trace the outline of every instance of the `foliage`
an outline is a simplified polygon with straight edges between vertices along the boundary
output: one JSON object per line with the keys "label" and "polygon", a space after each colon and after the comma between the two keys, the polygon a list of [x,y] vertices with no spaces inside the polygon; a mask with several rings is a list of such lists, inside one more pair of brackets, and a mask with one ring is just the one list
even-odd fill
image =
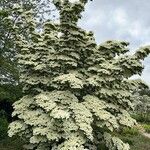
{"label": "foliage", "polygon": [[[27,11],[33,9],[35,13],[34,12],[34,17],[43,22],[45,21],[45,18],[43,18],[43,13],[44,15],[45,11],[49,14],[52,12],[52,8],[50,6],[52,5],[49,5],[49,10],[44,10],[46,4],[51,4],[50,0],[42,1],[44,0],[8,0],[0,0],[0,110],[5,110],[5,111],[9,117],[12,112],[12,106],[11,108],[12,103],[19,99],[22,95],[22,87],[20,83],[19,82],[19,72],[20,66],[18,65],[18,61],[16,56],[19,52],[19,50],[16,46],[15,40],[17,34],[21,35],[27,38],[28,40],[28,36],[26,33],[26,29],[19,25],[20,21],[20,13],[23,11]],[[18,10],[17,12],[17,8],[19,4],[22,5],[22,9]],[[18,23],[17,28],[15,28],[15,27]],[[39,30],[39,26],[38,24],[38,28]],[[9,105],[10,109],[7,105]]]}
{"label": "foliage", "polygon": [[148,89],[142,89],[144,90],[140,90],[135,93],[134,101],[135,107],[134,115],[133,115],[137,121],[142,122],[150,122],[150,90]]}
{"label": "foliage", "polygon": [[[18,26],[18,30],[14,29],[15,25],[20,22],[20,15],[21,11],[25,11],[33,9],[35,13],[34,12],[34,17],[41,21],[45,21],[42,16],[45,12],[45,11],[49,14],[51,13],[52,9],[51,7],[49,10],[43,10],[43,6],[44,8],[46,4],[41,0],[30,0],[32,1],[24,0],[11,0],[7,1],[5,0],[1,0],[0,3],[0,49],[0,73],[1,75],[0,80],[0,84],[6,84],[4,83],[14,84],[18,83],[19,76],[19,72],[18,71],[19,67],[17,62],[16,55],[18,53],[18,49],[16,47],[14,42],[15,36],[15,34],[19,34],[27,37],[26,32],[26,28],[22,28],[21,26]],[[22,5],[22,10],[16,12],[16,10],[19,4]],[[46,3],[49,4],[51,3],[50,0],[47,0]]]}
{"label": "foliage", "polygon": [[[22,27],[26,24],[26,32],[28,38],[18,35],[16,44],[18,49],[20,49],[20,53],[18,57],[21,70],[20,82],[22,83],[24,95],[20,100],[14,103],[14,109],[13,116],[19,118],[10,124],[9,129],[9,136],[18,135],[28,141],[24,147],[27,149],[46,150],[97,150],[100,146],[102,140],[110,150],[129,150],[129,145],[113,135],[113,132],[119,130],[122,126],[131,127],[137,123],[130,115],[128,111],[133,108],[132,92],[141,85],[147,86],[139,80],[129,80],[128,78],[135,74],[141,74],[143,68],[141,60],[145,58],[150,52],[150,47],[143,47],[137,51],[134,55],[127,55],[128,49],[128,43],[123,41],[110,41],[97,45],[92,32],[87,32],[76,25],[88,0],[79,0],[74,2],[67,0],[54,0],[55,5],[59,11],[60,17],[60,25],[53,22],[46,22],[43,27],[43,32],[36,32],[36,22],[34,19],[32,11],[21,12]],[[16,11],[20,10],[18,7]]]}
{"label": "foliage", "polygon": [[134,135],[124,134],[120,134],[120,133],[115,136],[117,136],[121,139],[123,139],[121,140],[130,144],[130,149],[133,150],[149,150],[150,144],[150,139],[149,138],[144,136],[141,134]]}
{"label": "foliage", "polygon": [[2,101],[9,102],[13,103],[14,102],[22,96],[22,94],[21,89],[22,89],[21,85],[17,85],[7,84],[3,84],[5,85],[1,85],[0,90],[0,104]]}
{"label": "foliage", "polygon": [[145,125],[141,125],[144,127],[145,131],[145,132],[150,133],[150,124],[143,124]]}
{"label": "foliage", "polygon": [[0,111],[0,140],[5,138],[7,135],[8,122],[5,116],[5,112],[4,111]]}
{"label": "foliage", "polygon": [[[131,147],[131,150],[149,150],[150,144],[150,139],[145,137],[140,134],[131,136],[118,134],[117,136],[123,140],[125,142],[126,142],[130,143]],[[23,142],[24,141],[17,139],[19,138],[14,137],[12,138],[7,138],[0,141],[0,150],[22,150]],[[104,149],[106,148],[101,146],[103,145],[101,145],[98,150],[106,150],[108,149]]]}
{"label": "foliage", "polygon": [[150,123],[150,115],[144,114],[140,113],[142,114],[137,114],[137,112],[133,112],[132,115],[132,116],[137,122],[144,123]]}
{"label": "foliage", "polygon": [[23,143],[23,141],[22,140],[15,137],[11,138],[5,137],[7,138],[5,138],[1,140],[0,141],[0,150],[24,150],[22,149]]}
{"label": "foliage", "polygon": [[[0,43],[0,74],[1,72],[0,84],[2,84],[2,85],[6,83],[13,84],[17,82],[18,82],[19,75],[17,62],[16,58],[17,50],[15,47],[14,38],[15,40],[14,33],[14,26],[18,20],[19,18],[19,14],[14,12],[14,8],[17,4],[22,2],[23,5],[25,10],[31,8],[31,3],[30,3],[25,0],[26,1],[18,0],[11,0],[7,1],[5,0],[1,0],[0,3]],[[21,34],[24,34],[24,29],[20,29],[22,28],[19,29]]]}
{"label": "foliage", "polygon": [[125,127],[127,128],[123,128],[122,132],[120,133],[124,135],[129,135],[134,136],[139,134],[139,131],[137,127],[131,127],[133,128]]}
{"label": "foliage", "polygon": [[2,85],[0,85],[0,110],[1,112],[5,112],[5,116],[4,116],[7,120],[9,123],[12,119],[11,114],[13,110],[12,106],[12,102],[13,103],[18,99],[21,97],[22,97],[22,90],[21,92],[22,86],[20,85],[4,84]]}

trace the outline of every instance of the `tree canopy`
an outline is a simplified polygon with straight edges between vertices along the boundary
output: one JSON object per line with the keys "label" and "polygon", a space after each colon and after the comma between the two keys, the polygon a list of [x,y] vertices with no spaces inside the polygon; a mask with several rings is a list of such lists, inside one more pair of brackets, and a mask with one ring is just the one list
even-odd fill
{"label": "tree canopy", "polygon": [[128,110],[133,109],[133,104],[132,93],[138,87],[147,87],[141,80],[133,80],[128,79],[135,74],[141,74],[143,69],[142,61],[150,52],[150,47],[141,47],[133,56],[126,53],[130,50],[126,47],[130,44],[123,41],[110,41],[97,45],[94,38],[93,32],[88,32],[80,28],[77,23],[81,17],[81,13],[84,9],[87,0],[78,0],[74,1],[68,0],[54,0],[53,2],[58,10],[60,17],[60,23],[56,23],[49,21],[44,23],[42,32],[36,32],[36,22],[31,11],[25,11],[21,12],[21,24],[26,23],[26,32],[28,38],[17,34],[16,41],[17,48],[21,51],[18,55],[19,63],[21,68],[20,77],[20,82],[22,83],[24,95],[20,100],[14,103],[14,109],[13,116],[19,118],[10,124],[9,129],[9,136],[18,135],[27,141],[24,148],[28,149],[45,150],[95,150],[100,149],[102,141],[109,150],[128,150],[130,145],[113,136],[113,132],[118,130],[123,127],[131,127],[137,123],[130,115]]}

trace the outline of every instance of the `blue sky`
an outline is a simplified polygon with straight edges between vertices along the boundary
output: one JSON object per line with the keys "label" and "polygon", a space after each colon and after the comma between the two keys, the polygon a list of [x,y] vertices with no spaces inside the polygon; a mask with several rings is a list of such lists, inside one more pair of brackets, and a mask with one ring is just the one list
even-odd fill
{"label": "blue sky", "polygon": [[[83,29],[94,31],[96,40],[98,44],[99,44],[107,40],[115,39],[116,40],[124,40],[130,42],[130,46],[131,52],[135,52],[140,46],[149,45],[150,45],[150,14],[149,16],[150,6],[148,0],[92,0],[94,1],[88,3],[86,6],[85,12],[83,13],[83,17],[80,21],[79,24]],[[145,68],[142,75],[142,79],[150,85],[150,55],[149,57],[145,59],[144,64]]]}

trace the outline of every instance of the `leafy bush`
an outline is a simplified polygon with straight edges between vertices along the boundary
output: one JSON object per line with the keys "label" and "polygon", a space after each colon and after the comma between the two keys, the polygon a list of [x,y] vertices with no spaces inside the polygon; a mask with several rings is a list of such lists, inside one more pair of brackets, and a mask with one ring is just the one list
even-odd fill
{"label": "leafy bush", "polygon": [[23,150],[22,145],[23,147],[23,140],[16,137],[11,138],[7,137],[0,140],[0,150]]}
{"label": "leafy bush", "polygon": [[124,135],[129,135],[134,136],[139,134],[139,130],[135,127],[130,128],[126,127],[127,128],[123,128],[122,133]]}
{"label": "leafy bush", "polygon": [[136,114],[132,114],[132,116],[137,122],[144,123],[150,123],[150,114],[145,115],[147,114],[144,114],[140,113],[142,114],[134,113]]}
{"label": "leafy bush", "polygon": [[1,111],[5,111],[5,116],[9,123],[12,119],[11,115],[13,110],[12,103],[19,99],[22,95],[22,86],[20,85],[4,84],[2,85],[3,84],[0,84],[0,111],[3,110]]}
{"label": "leafy bush", "polygon": [[[131,148],[129,149],[132,150],[149,150],[150,144],[150,140],[149,138],[144,136],[141,134],[136,135],[132,135],[126,134],[127,135],[120,133],[119,133],[115,136],[118,136],[121,140],[122,138],[122,141],[129,143]],[[102,148],[101,150],[103,150]]]}
{"label": "leafy bush", "polygon": [[122,141],[129,144],[129,145],[133,145],[134,143],[134,142],[133,138],[140,135],[138,128],[136,127],[128,128],[130,127],[126,127],[122,128],[119,132],[114,132],[114,136],[116,136],[120,138],[121,140],[122,138]]}
{"label": "leafy bush", "polygon": [[3,117],[1,118],[0,119],[0,140],[6,137],[7,137],[8,123],[7,119]]}
{"label": "leafy bush", "polygon": [[148,124],[144,124],[143,126],[145,130],[145,132],[150,133],[150,125]]}
{"label": "leafy bush", "polygon": [[137,120],[137,121],[146,123],[150,123],[150,89],[144,89],[137,91],[135,94],[134,99],[135,99],[134,101],[135,109],[133,117]]}
{"label": "leafy bush", "polygon": [[19,99],[22,95],[22,87],[19,83],[19,85],[5,84],[1,85],[3,84],[0,84],[0,102],[4,101],[12,103]]}

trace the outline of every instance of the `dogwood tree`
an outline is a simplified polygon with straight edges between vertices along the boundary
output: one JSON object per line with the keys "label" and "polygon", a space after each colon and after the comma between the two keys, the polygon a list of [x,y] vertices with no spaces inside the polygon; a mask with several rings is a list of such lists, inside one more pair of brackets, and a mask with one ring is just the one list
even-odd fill
{"label": "dogwood tree", "polygon": [[20,80],[24,86],[23,90],[24,96],[18,101],[14,103],[14,109],[13,116],[17,117],[18,119],[10,124],[9,129],[9,136],[18,135],[26,141],[26,145],[24,146],[26,149],[47,150],[96,150],[101,149],[101,143],[103,142],[109,150],[129,150],[129,145],[118,138],[113,136],[113,132],[118,130],[125,126],[131,127],[136,124],[136,121],[130,117],[128,110],[133,109],[132,100],[132,92],[140,85],[145,85],[141,80],[129,80],[129,78],[135,74],[141,74],[143,68],[141,60],[142,60],[150,53],[150,47],[141,47],[135,54],[131,55],[125,54],[130,50],[126,47],[130,44],[123,41],[108,41],[97,46],[92,32],[88,32],[82,29],[77,24],[80,17],[81,19],[81,13],[84,9],[87,0],[80,0],[76,1],[66,0],[54,0],[53,2],[58,10],[60,17],[60,23],[47,22],[44,24],[42,33],[36,33],[36,24],[30,11],[22,13],[22,18],[26,20],[28,24],[28,40],[21,36],[18,36],[17,45],[21,50],[18,56],[20,65],[22,69]]}

